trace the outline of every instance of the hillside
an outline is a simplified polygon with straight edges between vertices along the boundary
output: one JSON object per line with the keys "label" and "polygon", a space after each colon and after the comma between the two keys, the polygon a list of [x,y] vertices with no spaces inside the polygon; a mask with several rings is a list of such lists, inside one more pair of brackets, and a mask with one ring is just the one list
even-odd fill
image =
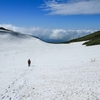
{"label": "hillside", "polygon": [[0,26],[0,30],[7,30],[5,28],[1,27]]}
{"label": "hillside", "polygon": [[75,42],[86,41],[86,42],[82,44],[88,46],[95,45],[99,45],[100,43],[100,31],[98,31],[93,33],[80,38],[74,39],[67,42],[62,42],[65,43],[70,43]]}
{"label": "hillside", "polygon": [[19,32],[16,32],[12,30],[7,29],[3,27],[0,27],[0,35],[9,35],[14,36],[10,38],[12,39],[15,38],[13,39],[18,38],[25,38],[30,37],[38,39],[44,42],[46,42],[46,41],[36,36],[31,35],[27,34],[23,34]]}
{"label": "hillside", "polygon": [[0,27],[0,35],[10,35],[14,37],[23,38],[21,37],[26,37],[26,35],[24,34],[19,33],[21,32],[17,32],[7,29],[6,29],[2,27]]}

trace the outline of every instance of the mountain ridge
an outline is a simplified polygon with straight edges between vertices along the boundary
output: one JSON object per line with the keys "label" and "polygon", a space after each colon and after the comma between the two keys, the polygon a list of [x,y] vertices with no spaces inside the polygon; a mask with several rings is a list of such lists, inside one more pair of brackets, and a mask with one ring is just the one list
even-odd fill
{"label": "mountain ridge", "polygon": [[32,37],[40,40],[44,42],[49,43],[40,38],[39,37],[27,34],[23,34],[19,32],[16,32],[12,30],[7,29],[3,27],[0,27],[0,35],[10,34],[11,35],[15,37],[20,38]]}
{"label": "mountain ridge", "polygon": [[61,42],[66,44],[69,43],[76,42],[87,41],[82,44],[88,46],[96,45],[100,45],[100,31],[96,31],[96,32],[90,34],[79,38],[73,39],[69,41],[65,42]]}
{"label": "mountain ridge", "polygon": [[35,38],[47,43],[56,44],[66,44],[74,42],[76,42],[87,41],[82,44],[88,46],[96,45],[100,45],[100,31],[97,31],[88,35],[86,35],[82,37],[74,39],[67,41],[58,43],[52,42],[48,42],[43,39],[40,38],[36,36],[25,34],[21,34],[23,33],[13,31],[8,29],[6,29],[2,27],[0,27],[0,34],[9,34],[13,36],[23,38],[23,37],[27,37],[27,36]]}

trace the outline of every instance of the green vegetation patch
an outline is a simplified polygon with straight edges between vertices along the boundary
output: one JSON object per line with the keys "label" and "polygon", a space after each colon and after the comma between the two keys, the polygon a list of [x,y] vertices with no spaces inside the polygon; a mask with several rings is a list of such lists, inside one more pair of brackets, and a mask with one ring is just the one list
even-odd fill
{"label": "green vegetation patch", "polygon": [[96,45],[100,45],[100,31],[95,32],[93,33],[80,38],[74,39],[67,42],[62,42],[65,43],[70,43],[75,42],[86,41],[88,41],[82,44],[88,46]]}

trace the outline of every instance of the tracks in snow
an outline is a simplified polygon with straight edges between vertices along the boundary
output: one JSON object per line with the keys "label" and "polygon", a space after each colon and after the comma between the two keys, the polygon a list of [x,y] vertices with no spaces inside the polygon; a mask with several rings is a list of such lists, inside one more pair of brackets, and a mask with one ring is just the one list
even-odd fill
{"label": "tracks in snow", "polygon": [[17,78],[9,85],[8,86],[3,92],[3,93],[0,94],[0,100],[20,100],[20,96],[21,98],[20,94],[19,94],[24,87],[27,86],[27,81],[28,79],[26,77],[28,74],[32,72],[33,68],[29,68],[25,70],[23,74],[18,77],[20,78]]}

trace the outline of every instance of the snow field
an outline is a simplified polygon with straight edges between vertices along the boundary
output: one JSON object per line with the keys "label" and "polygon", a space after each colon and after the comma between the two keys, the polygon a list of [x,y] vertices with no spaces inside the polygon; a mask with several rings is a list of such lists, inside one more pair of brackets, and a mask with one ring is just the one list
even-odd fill
{"label": "snow field", "polygon": [[[87,47],[82,45],[83,42],[68,44],[51,44],[45,43],[37,39],[33,38],[26,38],[28,39],[24,39],[20,40],[20,39],[14,41],[10,40],[5,40],[5,42],[1,44],[0,45],[0,96],[0,100],[100,100],[100,54],[99,56],[100,49],[100,45],[96,46]],[[32,61],[31,67],[27,67],[27,60],[30,58]]]}

